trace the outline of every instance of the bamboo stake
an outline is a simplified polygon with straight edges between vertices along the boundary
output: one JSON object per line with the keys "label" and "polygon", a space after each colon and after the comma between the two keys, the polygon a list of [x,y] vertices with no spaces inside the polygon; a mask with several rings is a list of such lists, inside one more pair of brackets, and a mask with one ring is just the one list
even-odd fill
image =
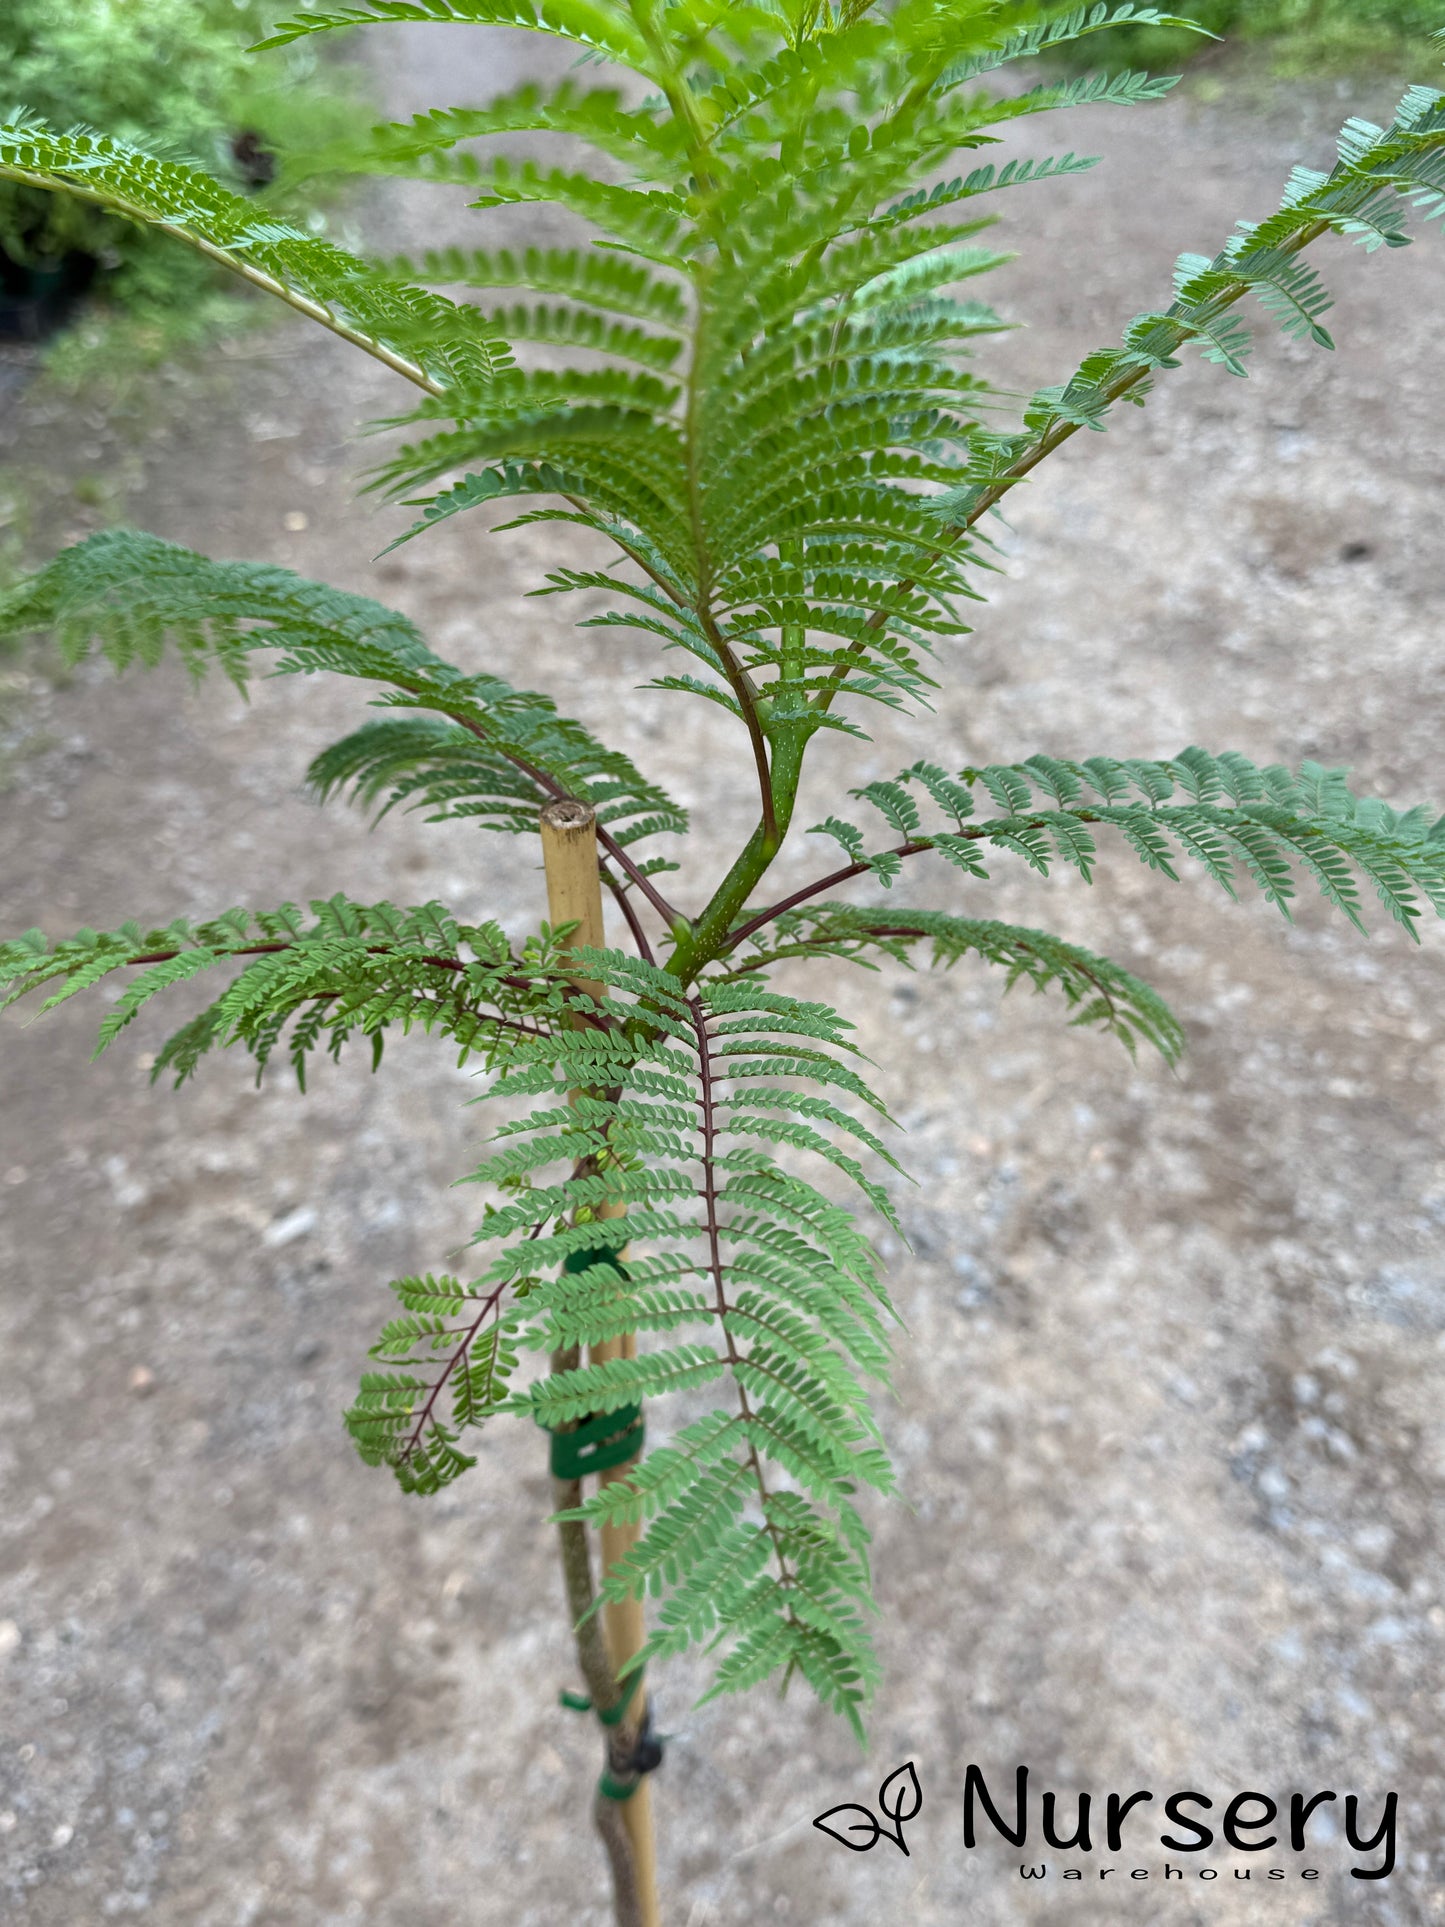
{"label": "bamboo stake", "polygon": [[[595,811],[588,805],[572,800],[546,804],[540,815],[550,923],[576,923],[573,943],[602,949],[606,943],[597,853]],[[619,1804],[632,1849],[634,1880],[640,1927],[660,1927],[661,1916],[657,1897],[655,1843],[648,1776],[643,1776],[631,1798]],[[643,1601],[631,1598],[605,1602],[602,1615],[607,1648],[614,1674],[645,1642]],[[643,1530],[639,1523],[603,1524],[600,1530],[603,1575],[631,1549]],[[646,1681],[638,1686],[624,1719],[614,1731],[621,1755],[630,1756],[646,1713]],[[599,1364],[616,1357],[636,1357],[636,1332],[589,1347],[590,1363]],[[599,1484],[627,1478],[637,1462],[635,1458],[599,1474]],[[579,975],[572,980],[584,994],[601,998],[602,986]],[[608,1200],[598,1215],[615,1218],[625,1213],[625,1202]]]}

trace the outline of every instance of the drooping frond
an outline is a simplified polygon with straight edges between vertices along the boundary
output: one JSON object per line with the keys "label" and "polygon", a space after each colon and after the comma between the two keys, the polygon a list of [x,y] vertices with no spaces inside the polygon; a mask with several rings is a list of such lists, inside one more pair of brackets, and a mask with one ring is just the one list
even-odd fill
{"label": "drooping frond", "polygon": [[536,833],[540,786],[527,770],[566,772],[568,794],[593,804],[620,848],[659,832],[684,833],[687,814],[639,775],[628,759],[597,744],[580,726],[557,714],[550,702],[529,692],[515,692],[499,682],[492,708],[498,732],[490,741],[439,716],[402,717],[367,724],[322,752],[308,768],[308,782],[323,801],[348,789],[358,804],[382,803],[381,816],[400,804],[426,812],[426,820],[475,819],[487,827],[525,834]]}
{"label": "drooping frond", "polygon": [[79,663],[96,643],[118,670],[136,663],[154,667],[168,644],[176,648],[193,674],[200,676],[213,659],[239,684],[247,680],[250,653],[266,647],[296,654],[351,651],[360,660],[404,673],[448,670],[408,618],[365,597],[306,580],[276,565],[217,561],[147,533],[122,528],[103,530],[58,553],[47,565],[0,597],[0,636],[14,637],[42,629],[53,637],[68,665]]}
{"label": "drooping frond", "polygon": [[498,925],[459,925],[439,903],[403,911],[388,903],[361,905],[339,895],[312,903],[310,924],[294,903],[260,914],[237,909],[200,924],[178,919],[163,928],[144,930],[134,922],[110,932],[87,930],[52,944],[36,929],[0,946],[0,1009],[50,985],[41,1014],[120,971],[129,979],[100,1028],[97,1055],[160,993],[220,965],[243,964],[218,998],[175,1033],[156,1056],[151,1081],[172,1072],[177,1086],[193,1073],[206,1050],[240,1044],[256,1059],[258,1079],[289,1025],[288,1056],[304,1090],[307,1055],[322,1042],[335,1058],[353,1035],[368,1038],[377,1064],[387,1029],[435,1031],[457,1046],[461,1063],[474,1056],[487,1065],[512,1038],[538,1040],[567,1022],[568,998],[543,947],[517,959]]}
{"label": "drooping frond", "polygon": [[1117,1037],[1133,1055],[1141,1039],[1173,1064],[1185,1047],[1180,1023],[1155,991],[1121,966],[1048,933],[998,922],[888,905],[876,908],[824,901],[783,912],[748,940],[749,946],[724,974],[731,979],[793,959],[841,958],[873,968],[872,957],[883,955],[910,966],[916,950],[927,945],[931,964],[949,967],[970,955],[1006,971],[1005,991],[1026,980],[1037,992],[1058,989],[1073,1014],[1070,1025],[1097,1028]]}
{"label": "drooping frond", "polygon": [[346,1425],[365,1463],[390,1467],[405,1492],[434,1494],[477,1461],[457,1448],[461,1430],[478,1426],[505,1406],[508,1382],[518,1363],[518,1329],[523,1313],[519,1296],[503,1308],[501,1288],[487,1291],[452,1278],[429,1275],[392,1281],[403,1313],[388,1322],[371,1353],[386,1369],[363,1373],[357,1398],[346,1414]]}
{"label": "drooping frond", "polygon": [[213,660],[243,685],[254,653],[279,650],[283,669],[297,674],[325,670],[384,685],[383,703],[428,712],[371,724],[325,751],[311,764],[310,780],[322,798],[351,787],[361,801],[414,802],[440,816],[465,815],[489,827],[535,831],[539,804],[560,795],[594,803],[619,848],[653,833],[686,829],[686,815],[621,753],[606,748],[544,695],[514,689],[497,676],[465,674],[433,653],[411,620],[364,597],[316,584],[274,565],[215,561],[153,536],[124,529],[101,532],[62,553],[0,600],[0,636],[47,629],[69,663],[81,660],[95,642],[117,667],[156,663],[169,642],[197,675]]}

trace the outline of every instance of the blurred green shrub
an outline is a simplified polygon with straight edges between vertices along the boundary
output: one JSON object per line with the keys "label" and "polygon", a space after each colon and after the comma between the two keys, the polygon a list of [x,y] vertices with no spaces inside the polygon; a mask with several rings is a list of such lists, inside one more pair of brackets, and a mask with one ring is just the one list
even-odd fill
{"label": "blurred green shrub", "polygon": [[[1216,35],[1261,46],[1275,70],[1299,75],[1312,69],[1358,67],[1395,67],[1410,53],[1419,53],[1430,35],[1445,25],[1445,9],[1440,0],[1174,0],[1169,10],[1196,21]],[[1184,30],[1149,29],[1111,31],[1070,44],[1063,52],[1070,67],[1174,69],[1199,58],[1214,44]]]}
{"label": "blurred green shrub", "polygon": [[[250,59],[245,49],[265,34],[277,10],[269,0],[0,0],[0,108],[20,104],[57,126],[88,124],[204,167],[234,187],[267,199],[277,151],[342,133],[358,112],[359,68],[319,59],[308,44]],[[102,266],[93,288],[100,299],[79,339],[57,342],[52,357],[82,373],[94,359],[118,364],[158,359],[188,338],[203,337],[237,316],[235,285],[162,235],[74,199],[11,183],[0,183],[0,248],[23,271],[40,274],[71,252],[96,257]]]}

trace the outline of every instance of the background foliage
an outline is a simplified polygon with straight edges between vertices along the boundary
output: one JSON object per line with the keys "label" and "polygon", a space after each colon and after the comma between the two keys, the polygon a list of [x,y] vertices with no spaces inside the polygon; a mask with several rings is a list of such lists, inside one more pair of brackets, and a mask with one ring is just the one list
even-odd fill
{"label": "background foliage", "polygon": [[[1275,71],[1305,75],[1322,69],[1367,66],[1391,69],[1417,57],[1428,57],[1427,39],[1445,17],[1435,0],[1186,0],[1171,11],[1195,21],[1256,61],[1263,57]],[[1086,65],[1173,67],[1210,58],[1210,43],[1189,32],[1169,27],[1110,32],[1089,43],[1073,43],[1059,49],[1053,57],[1074,68]]]}

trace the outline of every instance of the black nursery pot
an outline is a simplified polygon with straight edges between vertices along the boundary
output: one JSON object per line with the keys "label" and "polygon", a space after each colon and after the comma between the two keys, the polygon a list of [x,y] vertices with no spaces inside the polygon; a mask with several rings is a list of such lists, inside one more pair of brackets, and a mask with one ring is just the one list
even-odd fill
{"label": "black nursery pot", "polygon": [[100,264],[95,256],[75,249],[36,264],[18,261],[0,247],[0,339],[38,341],[65,325],[76,305],[92,284]]}

